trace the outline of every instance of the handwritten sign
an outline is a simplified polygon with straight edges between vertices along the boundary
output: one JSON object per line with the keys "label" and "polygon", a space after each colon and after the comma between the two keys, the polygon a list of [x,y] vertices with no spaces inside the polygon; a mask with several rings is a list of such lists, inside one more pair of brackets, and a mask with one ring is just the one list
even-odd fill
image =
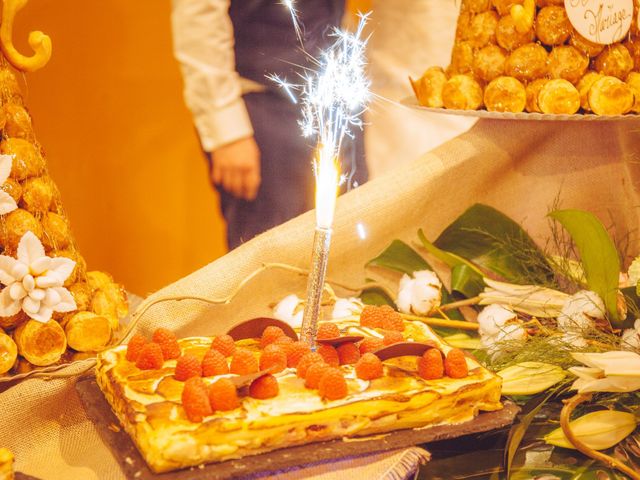
{"label": "handwritten sign", "polygon": [[575,29],[585,38],[595,43],[607,45],[621,40],[629,31],[633,17],[633,0],[564,0],[568,17]]}

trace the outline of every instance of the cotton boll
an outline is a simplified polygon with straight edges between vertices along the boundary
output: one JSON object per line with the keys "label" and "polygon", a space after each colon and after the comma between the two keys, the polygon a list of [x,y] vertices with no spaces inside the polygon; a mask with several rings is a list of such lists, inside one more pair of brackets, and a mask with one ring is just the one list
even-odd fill
{"label": "cotton boll", "polygon": [[358,298],[354,297],[348,298],[338,298],[334,306],[332,314],[333,319],[355,316],[359,315],[365,305]]}
{"label": "cotton boll", "polygon": [[622,332],[621,345],[621,350],[631,350],[640,351],[640,319],[637,319],[634,324],[634,328],[626,329]]}
{"label": "cotton boll", "polygon": [[477,321],[480,327],[480,334],[483,336],[492,336],[497,335],[501,328],[508,322],[517,320],[517,315],[510,307],[498,304],[492,304],[487,306],[478,314]]}
{"label": "cotton boll", "polygon": [[420,315],[427,315],[441,305],[441,291],[442,285],[435,273],[429,270],[413,272],[413,278],[405,274],[400,281],[397,302],[400,311],[406,313],[414,313]]}
{"label": "cotton boll", "polygon": [[504,352],[518,348],[526,342],[528,335],[526,330],[520,323],[513,323],[511,324],[505,325],[494,335],[487,335],[481,336],[481,341],[490,355],[494,358],[496,358]]}
{"label": "cotton boll", "polygon": [[595,292],[582,290],[568,298],[562,308],[561,313],[557,320],[559,329],[566,332],[581,332],[593,327],[595,320],[604,318],[605,308],[603,301]]}
{"label": "cotton boll", "polygon": [[303,302],[297,295],[292,294],[287,296],[283,299],[274,307],[273,312],[274,318],[284,321],[293,327],[301,327],[302,323],[304,310],[302,309]]}

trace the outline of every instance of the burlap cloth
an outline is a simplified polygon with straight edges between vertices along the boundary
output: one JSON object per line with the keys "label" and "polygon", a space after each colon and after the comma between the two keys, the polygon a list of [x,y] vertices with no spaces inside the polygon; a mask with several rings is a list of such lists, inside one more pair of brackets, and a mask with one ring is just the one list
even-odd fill
{"label": "burlap cloth", "polygon": [[[638,148],[640,144],[640,121],[559,123],[482,120],[471,130],[404,168],[377,179],[344,196],[338,201],[329,269],[329,278],[351,284],[361,284],[365,278],[364,263],[396,238],[412,241],[419,226],[432,238],[467,207],[476,202],[486,202],[525,224],[536,239],[544,239],[547,234],[545,215],[556,197],[560,196],[562,206],[591,210],[608,224],[615,223],[618,237],[629,234],[631,250],[638,252]],[[15,452],[18,471],[47,479],[117,479],[122,475],[109,451],[85,416],[71,379],[47,381],[33,378],[0,393],[0,444]],[[152,295],[147,301],[152,301],[160,296],[183,294],[222,298],[228,295],[241,281],[266,262],[280,262],[307,268],[309,261],[314,222],[313,213],[308,213],[262,235],[218,260]],[[303,294],[305,278],[286,271],[271,269],[249,281],[227,306],[211,306],[192,301],[170,302],[154,305],[139,324],[147,332],[159,326],[167,326],[180,335],[209,335],[221,332],[237,321],[268,312],[268,305],[293,291]],[[357,222],[364,226],[367,238],[361,239],[356,229]],[[354,477],[367,478],[370,472],[363,466]],[[334,478],[345,478],[337,472]]]}

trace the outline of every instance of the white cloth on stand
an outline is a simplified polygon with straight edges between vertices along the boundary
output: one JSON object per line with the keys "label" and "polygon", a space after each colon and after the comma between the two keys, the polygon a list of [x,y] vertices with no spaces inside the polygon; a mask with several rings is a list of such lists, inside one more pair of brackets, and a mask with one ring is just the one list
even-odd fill
{"label": "white cloth on stand", "polygon": [[466,131],[475,123],[475,119],[436,113],[418,112],[398,104],[400,100],[413,94],[408,77],[419,78],[429,66],[441,66],[445,69],[449,62],[454,40],[459,6],[454,1],[432,0],[374,0],[370,25],[372,34],[369,44],[368,54],[374,97],[366,117],[365,144],[370,177],[376,177],[392,168],[415,160],[425,153]]}

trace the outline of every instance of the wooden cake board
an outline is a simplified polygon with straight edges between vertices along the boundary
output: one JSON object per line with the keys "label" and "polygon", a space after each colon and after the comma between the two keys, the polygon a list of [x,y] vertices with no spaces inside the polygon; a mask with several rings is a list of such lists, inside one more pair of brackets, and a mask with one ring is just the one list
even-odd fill
{"label": "wooden cake board", "polygon": [[520,409],[514,404],[506,401],[502,410],[482,413],[472,420],[462,424],[450,426],[438,426],[422,429],[401,430],[382,435],[377,435],[369,439],[365,437],[355,440],[334,440],[287,448],[248,457],[181,470],[159,474],[154,474],[148,467],[129,436],[121,427],[93,376],[85,376],[77,381],[76,388],[88,417],[95,425],[102,439],[109,447],[128,479],[151,480],[189,480],[249,478],[260,473],[275,472],[334,460],[392,450],[424,443],[450,439],[467,435],[495,430],[511,424]]}

